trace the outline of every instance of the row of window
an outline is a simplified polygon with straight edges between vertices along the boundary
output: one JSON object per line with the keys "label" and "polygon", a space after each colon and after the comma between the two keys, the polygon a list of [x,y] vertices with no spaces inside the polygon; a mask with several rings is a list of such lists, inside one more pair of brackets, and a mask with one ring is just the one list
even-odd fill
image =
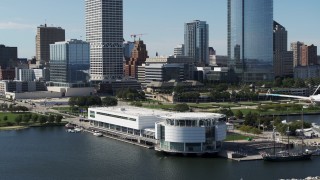
{"label": "row of window", "polygon": [[110,117],[118,118],[131,121],[136,121],[136,119],[134,118],[127,117],[111,114],[99,112],[97,112],[97,114]]}

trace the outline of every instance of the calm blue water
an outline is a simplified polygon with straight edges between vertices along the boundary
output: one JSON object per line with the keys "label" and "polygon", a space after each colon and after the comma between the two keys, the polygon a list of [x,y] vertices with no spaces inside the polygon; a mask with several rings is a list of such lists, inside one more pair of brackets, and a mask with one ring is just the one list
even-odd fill
{"label": "calm blue water", "polygon": [[48,179],[52,180],[69,179],[81,180],[102,179],[127,179],[131,180],[152,179],[172,179],[176,180],[201,179],[234,180],[243,178],[245,180],[266,180],[284,178],[299,178],[320,175],[320,158],[314,158],[310,161],[283,163],[273,163],[261,161],[243,162],[238,162],[217,158],[198,158],[166,156],[155,153],[155,151],[124,143],[106,138],[99,138],[87,133],[66,133],[64,128],[58,127],[50,127],[46,128],[34,128],[18,131],[14,131],[0,132],[0,180],[32,180],[36,179],[43,180]]}

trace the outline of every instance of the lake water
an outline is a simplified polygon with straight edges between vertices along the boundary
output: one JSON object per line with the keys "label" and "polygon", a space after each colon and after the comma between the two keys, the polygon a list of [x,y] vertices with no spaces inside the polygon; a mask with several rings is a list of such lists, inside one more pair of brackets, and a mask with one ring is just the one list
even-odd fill
{"label": "lake water", "polygon": [[266,180],[284,178],[301,178],[320,175],[320,157],[315,157],[310,161],[274,163],[261,161],[241,162],[237,162],[220,158],[180,157],[172,156],[167,156],[157,153],[153,150],[146,149],[107,138],[99,138],[87,133],[66,133],[64,128],[58,127],[49,127],[45,128],[33,128],[17,131],[0,131],[0,180],[18,180],[51,179],[55,180],[66,179],[84,180],[99,179],[112,179],[147,180],[151,179],[186,180],[196,179],[239,180],[242,178],[245,180]]}

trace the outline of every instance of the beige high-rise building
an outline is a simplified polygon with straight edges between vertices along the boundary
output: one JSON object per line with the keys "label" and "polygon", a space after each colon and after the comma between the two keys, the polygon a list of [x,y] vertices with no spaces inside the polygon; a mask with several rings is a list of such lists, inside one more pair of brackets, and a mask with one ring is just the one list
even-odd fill
{"label": "beige high-rise building", "polygon": [[304,43],[302,42],[296,41],[298,42],[292,42],[291,45],[291,51],[293,51],[293,67],[300,66],[301,64],[301,54],[300,47],[304,45]]}
{"label": "beige high-rise building", "polygon": [[65,30],[60,27],[47,27],[46,23],[45,25],[41,25],[37,28],[36,43],[36,56],[37,64],[45,64],[47,67],[50,59],[50,44],[54,44],[56,42],[65,41]]}

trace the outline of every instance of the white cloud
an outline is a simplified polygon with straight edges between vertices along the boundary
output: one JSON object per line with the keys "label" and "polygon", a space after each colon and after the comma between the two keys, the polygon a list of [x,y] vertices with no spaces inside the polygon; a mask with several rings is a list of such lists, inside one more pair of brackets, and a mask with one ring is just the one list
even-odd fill
{"label": "white cloud", "polygon": [[0,29],[14,30],[18,30],[33,29],[37,27],[37,26],[31,24],[27,24],[12,22],[0,22]]}

